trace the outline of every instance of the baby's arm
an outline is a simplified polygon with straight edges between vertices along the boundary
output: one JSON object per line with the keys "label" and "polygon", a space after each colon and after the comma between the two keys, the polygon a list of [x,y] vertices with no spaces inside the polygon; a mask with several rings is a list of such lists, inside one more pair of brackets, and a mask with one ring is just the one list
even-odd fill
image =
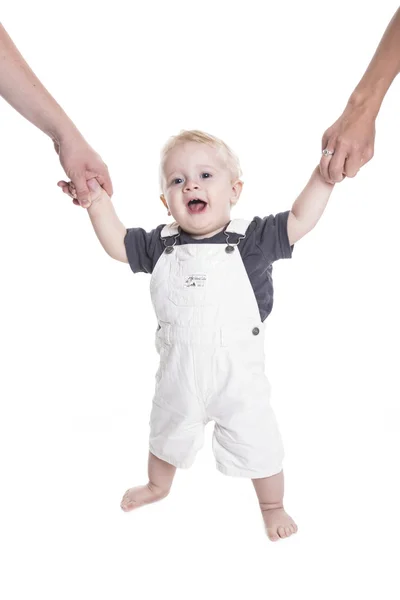
{"label": "baby's arm", "polygon": [[126,231],[125,227],[118,218],[111,200],[107,194],[103,189],[102,197],[98,202],[94,202],[87,210],[93,227],[98,238],[105,251],[113,258],[119,261],[128,263],[124,242]]}
{"label": "baby's arm", "polygon": [[334,185],[326,182],[321,175],[318,166],[314,171],[309,181],[304,189],[295,201],[289,214],[288,223],[288,234],[290,245],[292,245],[313,229],[322,215],[325,209],[333,189]]}
{"label": "baby's arm", "polygon": [[[126,229],[119,219],[110,198],[103,188],[98,183],[96,179],[92,179],[87,182],[91,193],[91,204],[87,210],[93,227],[98,238],[105,251],[113,258],[119,261],[128,263],[124,241],[126,234]],[[61,181],[58,185],[62,188],[64,192],[74,199],[74,203],[77,204],[76,196],[76,192],[72,183]]]}

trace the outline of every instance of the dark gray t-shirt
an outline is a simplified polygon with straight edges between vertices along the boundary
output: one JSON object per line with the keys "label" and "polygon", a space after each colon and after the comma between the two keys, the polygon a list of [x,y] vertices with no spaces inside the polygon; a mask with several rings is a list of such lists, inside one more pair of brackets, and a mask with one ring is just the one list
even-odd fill
{"label": "dark gray t-shirt", "polygon": [[[293,249],[289,244],[287,225],[289,210],[262,218],[256,217],[252,220],[246,232],[246,237],[241,240],[238,247],[247,273],[254,291],[260,313],[261,321],[265,320],[272,310],[273,300],[272,263],[280,259],[291,258]],[[133,273],[143,272],[151,274],[165,247],[160,235],[165,223],[148,232],[141,228],[128,228],[124,241],[128,260]],[[183,231],[176,241],[176,245],[187,244],[226,244],[226,237],[224,233],[228,223],[222,232],[208,238],[194,239],[187,233]],[[237,235],[229,232],[229,242],[234,244],[237,240]]]}

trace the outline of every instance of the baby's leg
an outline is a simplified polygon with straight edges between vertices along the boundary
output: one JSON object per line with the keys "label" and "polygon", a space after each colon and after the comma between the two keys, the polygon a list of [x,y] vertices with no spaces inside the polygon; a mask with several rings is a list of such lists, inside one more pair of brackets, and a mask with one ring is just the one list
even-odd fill
{"label": "baby's leg", "polygon": [[287,537],[297,532],[297,526],[291,517],[285,511],[283,507],[284,483],[283,470],[281,472],[273,476],[252,480],[257,494],[268,537],[273,541]]}
{"label": "baby's leg", "polygon": [[126,491],[121,502],[121,508],[126,512],[130,511],[141,506],[155,502],[164,498],[169,494],[170,489],[176,471],[176,467],[158,458],[149,452],[148,467],[148,474],[149,480],[146,485],[132,488]]}

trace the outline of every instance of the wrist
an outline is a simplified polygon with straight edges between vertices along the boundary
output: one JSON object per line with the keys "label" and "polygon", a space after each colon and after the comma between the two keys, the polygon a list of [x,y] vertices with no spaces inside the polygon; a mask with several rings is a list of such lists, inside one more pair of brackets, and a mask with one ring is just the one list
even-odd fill
{"label": "wrist", "polygon": [[385,93],[377,87],[372,90],[368,89],[356,88],[350,97],[344,113],[357,111],[360,115],[360,116],[370,120],[375,120],[379,112]]}
{"label": "wrist", "polygon": [[322,185],[328,188],[333,188],[335,184],[327,182],[322,175],[320,169],[320,165],[318,164],[314,170],[312,174],[311,179],[317,183],[317,184]]}
{"label": "wrist", "polygon": [[53,122],[51,126],[44,131],[53,141],[58,143],[59,145],[69,143],[71,142],[84,141],[83,137],[72,121],[69,118],[65,113],[64,116],[57,121],[59,122]]}
{"label": "wrist", "polygon": [[98,196],[93,199],[94,194],[95,193],[91,192],[91,203],[87,210],[91,216],[95,216],[103,212],[105,207],[109,206],[111,201],[108,195],[104,191]]}

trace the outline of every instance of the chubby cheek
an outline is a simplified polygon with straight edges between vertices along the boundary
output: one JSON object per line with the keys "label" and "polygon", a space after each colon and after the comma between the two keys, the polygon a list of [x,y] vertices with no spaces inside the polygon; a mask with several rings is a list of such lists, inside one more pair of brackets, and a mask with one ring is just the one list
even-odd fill
{"label": "chubby cheek", "polygon": [[180,221],[182,221],[187,215],[186,209],[182,203],[183,202],[178,202],[171,200],[172,201],[168,202],[169,208],[169,212],[171,213],[175,220]]}
{"label": "chubby cheek", "polygon": [[226,194],[221,193],[221,195],[214,198],[213,205],[213,206],[218,213],[221,214],[229,215],[230,209],[231,211],[231,206],[230,201],[228,197],[226,197]]}
{"label": "chubby cheek", "polygon": [[167,198],[167,204],[169,208],[169,211],[173,213],[179,210],[179,203],[177,199],[174,195],[169,195]]}
{"label": "chubby cheek", "polygon": [[179,199],[172,197],[169,200],[168,204],[171,212],[179,213],[182,212],[183,204],[182,206],[182,201],[179,200]]}

